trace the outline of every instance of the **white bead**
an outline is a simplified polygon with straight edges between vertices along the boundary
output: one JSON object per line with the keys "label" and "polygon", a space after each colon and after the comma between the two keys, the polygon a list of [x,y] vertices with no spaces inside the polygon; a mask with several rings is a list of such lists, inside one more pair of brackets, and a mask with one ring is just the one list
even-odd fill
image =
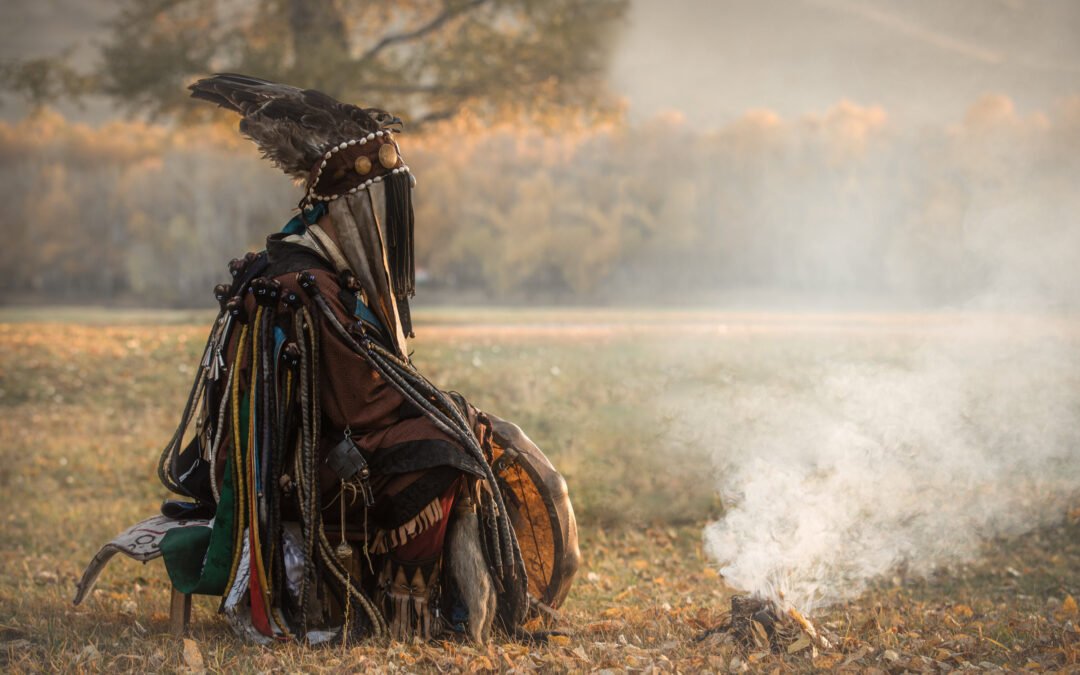
{"label": "white bead", "polygon": [[372,140],[376,137],[375,133],[372,132],[367,135],[367,140]]}
{"label": "white bead", "polygon": [[383,180],[383,176],[378,176],[373,179],[375,183],[381,182]]}
{"label": "white bead", "polygon": [[329,160],[331,157],[333,153],[332,149],[331,151],[326,152],[324,156],[324,160]]}
{"label": "white bead", "polygon": [[374,133],[377,137],[379,137],[383,136],[383,132],[381,130]]}
{"label": "white bead", "polygon": [[347,142],[347,143],[348,146],[352,146],[356,144],[358,142],[354,139],[352,139]]}

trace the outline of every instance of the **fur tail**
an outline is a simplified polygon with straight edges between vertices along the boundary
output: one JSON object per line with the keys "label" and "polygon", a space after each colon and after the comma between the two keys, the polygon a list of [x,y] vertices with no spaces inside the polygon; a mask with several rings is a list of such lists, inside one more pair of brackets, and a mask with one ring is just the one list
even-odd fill
{"label": "fur tail", "polygon": [[496,611],[497,598],[482,550],[478,518],[474,511],[456,511],[449,534],[449,565],[451,574],[469,614],[468,631],[470,638],[477,644],[487,644]]}

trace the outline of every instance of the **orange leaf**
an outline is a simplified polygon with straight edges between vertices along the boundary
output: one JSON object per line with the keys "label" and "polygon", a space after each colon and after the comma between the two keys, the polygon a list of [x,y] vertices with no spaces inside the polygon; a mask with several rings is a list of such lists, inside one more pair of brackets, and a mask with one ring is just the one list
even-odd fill
{"label": "orange leaf", "polygon": [[1062,617],[1074,617],[1080,614],[1080,609],[1075,598],[1070,593],[1064,600],[1058,613]]}

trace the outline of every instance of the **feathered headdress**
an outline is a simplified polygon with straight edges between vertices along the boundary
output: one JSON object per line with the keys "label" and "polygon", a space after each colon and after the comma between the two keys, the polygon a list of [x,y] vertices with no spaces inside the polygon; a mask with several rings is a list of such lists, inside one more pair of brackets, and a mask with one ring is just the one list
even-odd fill
{"label": "feathered headdress", "polygon": [[330,147],[385,130],[400,130],[401,120],[383,110],[342,103],[319,91],[294,87],[239,74],[223,73],[197,81],[189,87],[194,98],[208,101],[241,114],[240,131],[256,143],[264,155],[289,175],[300,180],[307,180],[312,169]]}
{"label": "feathered headdress", "polygon": [[[378,211],[373,220],[385,230],[385,252],[396,305],[400,308],[401,327],[407,336],[411,331],[407,298],[414,295],[415,277],[413,258],[413,213],[411,203],[412,176],[392,135],[401,130],[401,120],[382,109],[360,107],[338,101],[322,92],[294,87],[239,74],[223,73],[199,80],[190,86],[193,98],[209,101],[241,115],[240,131],[257,144],[263,155],[289,175],[305,183],[305,193],[300,204],[302,209],[317,202],[330,202],[377,187],[378,197],[369,200]],[[374,277],[371,283],[374,294],[383,285]],[[382,252],[367,251],[364,255],[382,258]],[[344,218],[347,211],[335,205],[331,210],[341,212]]]}

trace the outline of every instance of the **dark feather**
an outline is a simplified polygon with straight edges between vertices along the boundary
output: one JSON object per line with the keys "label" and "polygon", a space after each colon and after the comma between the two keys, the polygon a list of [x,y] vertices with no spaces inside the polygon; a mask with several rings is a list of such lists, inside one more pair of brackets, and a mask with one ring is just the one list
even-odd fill
{"label": "dark feather", "polygon": [[240,131],[256,143],[264,155],[290,175],[303,181],[328,147],[382,129],[400,127],[401,120],[382,110],[373,108],[363,108],[338,101],[319,91],[294,87],[239,74],[222,73],[197,81],[189,87],[193,98],[208,101],[241,114]]}

